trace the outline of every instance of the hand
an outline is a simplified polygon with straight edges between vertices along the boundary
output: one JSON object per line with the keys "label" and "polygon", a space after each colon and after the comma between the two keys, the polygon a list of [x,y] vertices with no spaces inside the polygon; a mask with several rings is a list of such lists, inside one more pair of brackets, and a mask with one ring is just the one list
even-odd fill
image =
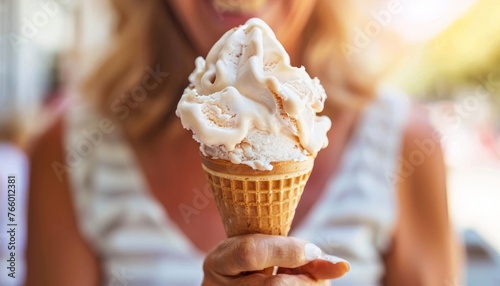
{"label": "hand", "polygon": [[[321,250],[313,244],[297,238],[256,234],[228,238],[206,256],[203,267],[204,274],[203,286],[244,285],[263,285],[267,286],[296,285],[328,285],[328,280],[338,278],[348,272],[350,267],[347,261],[336,257],[323,254]],[[272,276],[259,273],[259,271],[272,266],[280,267],[277,275]]]}

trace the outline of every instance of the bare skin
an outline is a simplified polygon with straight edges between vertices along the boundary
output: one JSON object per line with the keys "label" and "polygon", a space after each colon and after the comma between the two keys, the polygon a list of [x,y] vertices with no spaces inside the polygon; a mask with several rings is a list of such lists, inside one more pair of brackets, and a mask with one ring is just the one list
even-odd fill
{"label": "bare skin", "polygon": [[[69,194],[67,178],[62,182],[58,181],[50,166],[53,161],[63,162],[61,139],[61,122],[59,122],[41,138],[33,150],[32,158],[33,170],[31,180],[29,240],[28,247],[28,285],[98,285],[100,274],[98,259],[78,232]],[[393,248],[386,258],[386,285],[443,285],[444,281],[455,281],[460,256],[454,243],[447,214],[443,161],[438,143],[436,151],[408,177],[400,182],[398,191],[400,208],[398,226],[394,234]],[[169,215],[194,245],[202,251],[207,252],[209,257],[219,250],[208,251],[226,238],[216,209],[212,201],[203,211],[202,215],[194,216],[188,225],[176,207],[182,202],[190,204],[193,197],[192,188],[204,186],[205,182],[199,167],[200,163],[195,144],[190,144],[191,136],[179,136],[172,146],[179,146],[177,152],[171,152],[165,147],[161,153],[139,150],[137,155],[147,176],[150,189],[166,209]],[[310,209],[323,189],[312,186],[322,186],[328,173],[335,169],[339,160],[327,160],[327,154],[339,154],[346,144],[331,144],[318,159],[315,172],[303,197],[306,204],[301,204],[295,218],[300,222]],[[416,148],[415,139],[432,138],[432,131],[423,117],[417,112],[411,118],[404,140],[403,157],[408,158]],[[336,139],[347,138],[353,123],[352,119],[338,120],[331,133],[337,135]],[[189,178],[177,178],[167,184],[164,175],[175,169],[175,174],[189,174]],[[206,271],[219,268],[219,263],[212,258],[206,266]],[[176,156],[183,156],[186,163],[180,166]],[[165,146],[160,138],[156,146]],[[330,269],[332,274],[339,269]],[[186,180],[193,184],[185,185]],[[169,139],[168,133],[163,140]],[[172,134],[184,131],[178,130]]]}
{"label": "bare skin", "polygon": [[[155,196],[165,207],[169,215],[198,249],[206,252],[212,248],[215,244],[225,238],[224,230],[213,199],[199,214],[190,215],[187,221],[178,207],[181,203],[193,207],[194,189],[203,190],[208,186],[201,168],[200,154],[197,152],[199,145],[193,140],[190,132],[183,129],[180,123],[176,121],[168,132],[164,136],[148,146],[148,148],[141,148],[138,143],[133,145],[141,165],[148,180],[149,186]],[[309,181],[296,213],[294,221],[294,226],[298,225],[311,209],[322,192],[324,186],[336,167],[340,158],[340,154],[346,143],[347,136],[338,136],[348,132],[356,115],[347,114],[335,121],[334,131],[329,132],[331,143],[327,149],[321,151],[321,155],[315,160],[315,170]],[[200,229],[212,230],[200,233]],[[188,174],[184,177],[178,174]],[[165,146],[172,146],[172,148],[165,148]],[[202,237],[198,234],[205,233]]]}
{"label": "bare skin", "polygon": [[463,252],[452,230],[448,214],[445,172],[442,150],[438,140],[430,126],[425,112],[415,109],[410,116],[403,143],[402,158],[408,160],[422,149],[415,143],[430,139],[432,151],[424,160],[422,164],[415,167],[414,171],[402,177],[397,184],[400,213],[398,219],[397,227],[394,235],[392,249],[385,258],[387,271],[385,285],[406,285],[410,286],[431,285],[459,285],[462,275],[460,271],[463,260]]}
{"label": "bare skin", "polygon": [[[64,162],[64,155],[62,149],[62,127],[63,123],[60,119],[48,132],[43,135],[32,150],[31,160],[33,165],[31,180],[30,203],[29,207],[30,219],[28,243],[28,280],[26,285],[52,285],[99,285],[100,267],[97,256],[81,236],[77,228],[76,220],[70,196],[67,175],[60,182],[51,168],[52,162]],[[170,217],[194,245],[200,250],[207,253],[207,257],[221,257],[216,253],[226,248],[220,247],[211,252],[220,242],[228,243],[213,199],[200,215],[191,217],[190,223],[186,223],[178,208],[179,203],[192,204],[193,188],[202,189],[206,183],[200,167],[198,148],[187,131],[181,129],[177,123],[173,123],[173,127],[162,136],[147,146],[134,145],[134,150],[146,176],[150,190],[167,211]],[[275,265],[296,268],[293,275],[300,285],[324,285],[323,281],[341,276],[349,269],[344,265],[333,265],[319,262],[307,263],[302,257],[297,258],[296,253],[304,250],[300,248],[303,243],[287,245],[283,242],[276,243],[274,238],[257,237],[259,241],[270,247],[269,253],[277,245],[285,248],[291,257],[277,261],[270,259],[265,267]],[[310,190],[305,192],[304,199],[309,204],[299,207],[296,217],[298,222],[305,216],[315,201],[311,197],[317,197],[322,192]],[[272,278],[268,285],[277,285],[294,283],[286,274],[279,274],[285,278]],[[231,255],[238,257],[245,246],[245,239],[233,238],[233,244],[239,245]],[[320,180],[327,180],[326,172],[319,171],[316,180],[312,177],[310,186],[321,184]],[[205,270],[218,268],[219,263],[217,259],[209,259]],[[266,278],[261,274],[254,274],[253,280],[258,286]],[[337,153],[333,143],[325,152]],[[328,160],[319,160],[318,165],[328,165]],[[205,285],[225,285],[213,282],[207,281]],[[319,276],[319,280],[307,278],[311,275]],[[235,281],[230,280],[227,285],[237,285]],[[165,148],[167,143],[176,148]],[[176,174],[166,179],[166,174]],[[222,261],[226,264],[228,253]],[[238,281],[245,284],[251,280]],[[293,246],[300,247],[293,252]],[[187,174],[184,178],[177,174]],[[252,271],[264,267],[245,270]],[[50,263],[54,259],[58,263]],[[297,275],[302,271],[306,274]],[[279,254],[284,251],[278,249]]]}
{"label": "bare skin", "polygon": [[[256,235],[250,236],[250,240],[259,244],[259,248],[249,247],[248,236],[226,240],[220,219],[213,201],[198,215],[189,216],[189,224],[178,208],[181,202],[191,206],[194,195],[193,189],[204,190],[205,181],[201,171],[197,145],[192,139],[190,133],[181,129],[177,121],[154,141],[146,145],[132,142],[137,159],[146,177],[149,189],[163,206],[169,215],[195,247],[207,254],[204,267],[205,278],[204,285],[300,285],[325,285],[328,280],[341,276],[347,269],[345,265],[334,266],[312,261],[305,261],[302,255],[304,243],[288,238]],[[67,177],[60,183],[51,168],[52,162],[64,162],[61,121],[42,137],[32,151],[32,167],[30,201],[30,217],[28,251],[28,285],[52,286],[67,285],[98,285],[101,277],[98,254],[93,252],[79,233],[70,197]],[[446,281],[455,281],[458,256],[454,243],[447,214],[446,190],[442,155],[437,141],[436,148],[415,171],[398,185],[399,213],[397,226],[393,238],[393,246],[386,258],[386,285],[445,285]],[[296,213],[295,226],[308,214],[325,188],[326,181],[334,175],[341,155],[354,128],[358,115],[350,110],[334,116],[329,147],[321,152],[316,162],[316,166]],[[222,26],[209,33],[205,27],[213,25],[207,20],[208,14],[197,17],[187,17],[196,7],[197,0],[170,0],[202,55],[226,28]],[[311,1],[294,0],[285,5],[307,5],[303,7],[298,6],[286,15],[272,14],[268,21],[295,60],[300,51],[294,37],[285,31],[294,31],[297,35],[309,16]],[[404,138],[403,158],[408,158],[417,147],[414,143],[416,139],[431,138],[432,132],[424,116],[418,111],[411,116]],[[237,280],[242,272],[253,271],[271,265],[292,268],[288,273],[269,279],[260,274],[245,275],[245,281]],[[247,253],[246,257],[255,257],[267,253],[265,266],[249,260],[239,261],[242,253]],[[272,5],[283,5],[284,1],[278,0]],[[272,253],[286,254],[285,259]],[[167,178],[166,174],[175,174]]]}
{"label": "bare skin", "polygon": [[99,263],[96,254],[91,251],[88,245],[81,236],[77,228],[76,219],[71,201],[67,177],[63,181],[59,181],[52,169],[51,164],[55,162],[64,162],[62,139],[62,122],[58,121],[37,143],[32,150],[31,159],[30,189],[29,196],[27,264],[28,269],[26,285],[38,285],[42,286],[49,285],[99,285],[100,277]]}

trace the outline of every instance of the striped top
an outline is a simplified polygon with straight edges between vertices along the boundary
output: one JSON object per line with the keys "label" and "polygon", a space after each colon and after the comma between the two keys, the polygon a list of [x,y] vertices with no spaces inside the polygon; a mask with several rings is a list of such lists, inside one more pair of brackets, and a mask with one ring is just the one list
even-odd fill
{"label": "striped top", "polygon": [[[85,104],[72,104],[66,116],[65,142],[72,196],[81,233],[101,259],[103,274],[102,285],[154,286],[159,285],[200,285],[203,277],[202,266],[204,254],[197,250],[171,219],[163,207],[149,192],[145,178],[130,147],[117,126]],[[409,104],[403,96],[388,93],[379,97],[366,109],[344,154],[336,177],[328,182],[321,198],[300,225],[290,235],[310,240],[323,248],[325,252],[345,258],[351,262],[351,271],[340,279],[335,281],[335,285],[377,286],[384,273],[382,255],[390,245],[391,236],[395,223],[397,209],[393,178],[396,171]]]}

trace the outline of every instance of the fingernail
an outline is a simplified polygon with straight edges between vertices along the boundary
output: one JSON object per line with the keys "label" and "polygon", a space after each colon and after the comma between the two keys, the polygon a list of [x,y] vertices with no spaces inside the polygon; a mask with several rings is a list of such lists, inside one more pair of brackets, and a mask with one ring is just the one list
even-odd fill
{"label": "fingernail", "polygon": [[307,243],[305,246],[305,256],[306,260],[311,261],[317,259],[319,259],[322,255],[322,251],[319,247],[312,243]]}
{"label": "fingernail", "polygon": [[323,260],[325,260],[334,264],[340,263],[344,263],[347,267],[347,272],[349,271],[351,266],[349,262],[346,260],[336,256],[325,254],[323,254],[321,258]]}

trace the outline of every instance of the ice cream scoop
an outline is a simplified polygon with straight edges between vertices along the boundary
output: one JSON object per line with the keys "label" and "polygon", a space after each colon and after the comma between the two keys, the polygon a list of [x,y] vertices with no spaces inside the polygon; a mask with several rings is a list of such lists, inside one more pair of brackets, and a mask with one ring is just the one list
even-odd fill
{"label": "ice cream scoop", "polygon": [[200,143],[200,150],[203,155],[216,159],[227,160],[234,164],[245,164],[256,170],[273,170],[272,162],[280,162],[291,161],[300,162],[316,156],[319,150],[327,146],[328,140],[326,135],[331,126],[329,117],[316,115],[323,110],[326,94],[318,79],[310,77],[304,67],[293,67],[290,63],[290,58],[268,25],[260,19],[252,18],[244,24],[225,33],[222,37],[212,48],[205,59],[198,57],[195,62],[196,68],[189,77],[190,82],[178,104],[176,113],[180,118],[183,126],[193,132],[194,139]]}

